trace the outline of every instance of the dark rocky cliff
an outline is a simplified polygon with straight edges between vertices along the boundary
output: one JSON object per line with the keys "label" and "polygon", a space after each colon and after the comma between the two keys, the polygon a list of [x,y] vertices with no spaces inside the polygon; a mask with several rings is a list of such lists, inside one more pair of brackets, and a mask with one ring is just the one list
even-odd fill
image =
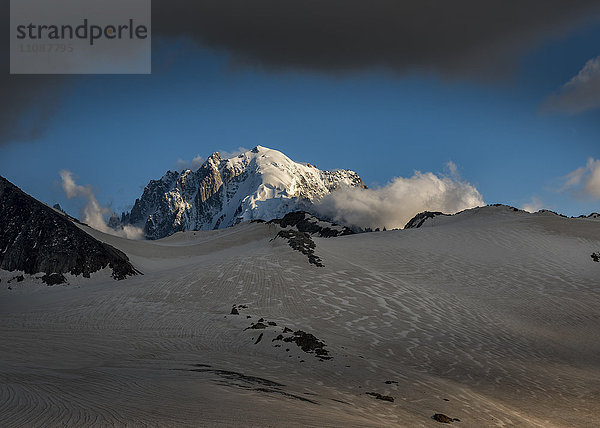
{"label": "dark rocky cliff", "polygon": [[100,242],[77,227],[69,218],[26,194],[7,180],[0,176],[0,268],[9,271],[21,270],[28,274],[33,274],[42,272],[48,275],[54,273],[62,274],[67,273],[88,277],[92,273],[109,266],[112,270],[112,276],[119,280],[138,273],[131,264],[127,256],[122,252],[107,244]]}

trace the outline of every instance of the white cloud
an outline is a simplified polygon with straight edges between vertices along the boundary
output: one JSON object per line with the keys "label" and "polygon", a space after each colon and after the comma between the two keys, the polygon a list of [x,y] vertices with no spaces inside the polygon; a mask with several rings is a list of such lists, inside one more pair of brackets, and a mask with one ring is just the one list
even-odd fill
{"label": "white cloud", "polygon": [[196,171],[203,164],[205,160],[201,155],[197,155],[197,156],[192,159],[193,160],[188,160],[178,159],[176,166],[176,169],[179,171],[190,169],[193,171]]}
{"label": "white cloud", "polygon": [[577,169],[568,174],[564,179],[564,184],[560,190],[562,191],[569,190],[574,192],[575,196],[582,199],[600,199],[600,159],[589,158],[585,166]]}
{"label": "white cloud", "polygon": [[[190,160],[178,159],[176,165],[176,170],[181,171],[189,169],[195,171],[199,169],[206,160],[203,156],[199,155]],[[249,149],[243,147],[239,147],[231,151],[223,150],[218,150],[221,158],[226,159],[232,158],[237,156],[242,153],[249,151]]]}
{"label": "white cloud", "polygon": [[142,239],[144,235],[142,229],[130,225],[126,225],[118,231],[108,226],[104,217],[112,213],[110,209],[101,205],[95,196],[93,191],[90,186],[82,186],[75,183],[72,172],[65,170],[59,171],[62,181],[62,187],[68,199],[77,198],[83,199],[85,203],[81,213],[82,221],[91,227],[102,232],[131,239]]}
{"label": "white cloud", "polygon": [[577,114],[587,110],[595,109],[600,107],[600,56],[588,61],[581,71],[561,88],[557,93],[552,95],[546,99],[542,106],[543,111]]}
{"label": "white cloud", "polygon": [[238,156],[238,155],[249,151],[249,149],[240,146],[240,147],[231,151],[222,150],[218,150],[219,153],[222,159],[229,159]]}
{"label": "white cloud", "polygon": [[446,166],[452,176],[457,176],[458,172],[458,168],[456,164],[454,162],[450,161],[449,160],[446,164]]}
{"label": "white cloud", "polygon": [[475,187],[458,176],[456,165],[450,162],[446,165],[450,171],[450,175],[437,175],[430,172],[424,173],[416,171],[412,177],[408,178],[399,177],[394,179],[384,187],[368,189],[347,188],[333,192],[325,197],[317,206],[319,213],[332,219],[340,224],[348,224],[365,228],[402,228],[415,215],[424,211],[440,211],[446,213],[453,213],[485,204],[480,193]]}
{"label": "white cloud", "polygon": [[521,207],[521,209],[530,213],[535,213],[542,209],[544,205],[542,201],[537,197],[532,197],[531,201],[525,204]]}

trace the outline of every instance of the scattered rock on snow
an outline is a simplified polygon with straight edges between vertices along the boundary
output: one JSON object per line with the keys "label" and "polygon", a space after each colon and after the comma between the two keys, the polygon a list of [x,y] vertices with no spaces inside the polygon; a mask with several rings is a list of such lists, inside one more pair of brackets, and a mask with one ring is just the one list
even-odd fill
{"label": "scattered rock on snow", "polygon": [[319,267],[324,267],[319,257],[314,254],[314,250],[316,246],[310,235],[307,233],[294,230],[283,230],[278,232],[274,239],[281,238],[287,240],[290,247],[295,250],[300,252],[308,257],[308,262]]}
{"label": "scattered rock on snow", "polygon": [[390,402],[394,402],[394,398],[390,396],[379,394],[381,393],[372,392],[368,392],[365,394],[372,396],[377,399]]}
{"label": "scattered rock on snow", "polygon": [[53,273],[49,274],[45,274],[42,278],[42,281],[48,285],[49,286],[61,284],[63,284],[67,282],[66,278],[62,274],[58,273]]}
{"label": "scattered rock on snow", "polygon": [[294,332],[294,335],[290,337],[284,338],[284,342],[293,342],[297,344],[304,352],[311,353],[315,353],[319,358],[326,359],[330,359],[328,351],[323,347],[327,346],[313,335],[305,332],[301,330],[297,330],[299,331]]}
{"label": "scattered rock on snow", "polygon": [[437,413],[432,416],[432,419],[436,420],[437,422],[444,423],[460,422],[460,419],[456,418],[452,418],[444,414],[438,413]]}
{"label": "scattered rock on snow", "polygon": [[268,327],[263,323],[261,322],[256,322],[258,323],[253,323],[251,326],[246,328],[245,330],[252,329],[264,329]]}

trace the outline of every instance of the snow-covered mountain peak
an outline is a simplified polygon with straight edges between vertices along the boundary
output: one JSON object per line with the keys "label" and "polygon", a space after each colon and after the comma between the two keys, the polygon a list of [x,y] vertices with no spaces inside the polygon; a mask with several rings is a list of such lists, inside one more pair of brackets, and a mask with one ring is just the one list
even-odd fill
{"label": "snow-covered mountain peak", "polygon": [[209,156],[197,171],[186,170],[180,173],[169,171],[158,181],[153,180],[147,185],[141,198],[137,200],[131,212],[123,217],[124,221],[144,227],[147,236],[155,239],[167,236],[178,231],[212,229],[227,227],[243,221],[255,219],[269,220],[282,217],[289,212],[310,209],[311,205],[331,192],[344,187],[365,187],[363,181],[355,172],[347,170],[322,171],[312,165],[295,162],[279,151],[261,146],[257,146],[251,150],[224,160],[217,151]]}

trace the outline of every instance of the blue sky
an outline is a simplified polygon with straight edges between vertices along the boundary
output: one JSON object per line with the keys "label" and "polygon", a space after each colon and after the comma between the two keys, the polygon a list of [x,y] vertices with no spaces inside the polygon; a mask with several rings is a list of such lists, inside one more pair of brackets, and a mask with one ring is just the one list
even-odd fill
{"label": "blue sky", "polygon": [[567,174],[585,165],[589,158],[600,159],[600,109],[590,109],[578,114],[540,112],[543,101],[582,70],[587,61],[599,56],[600,25],[589,24],[560,37],[549,38],[523,54],[513,74],[494,80],[449,78],[416,69],[400,74],[381,69],[333,74],[293,71],[274,72],[258,67],[233,66],[227,51],[202,48],[181,38],[153,43],[153,76],[98,76],[77,78],[53,107],[55,113],[45,133],[31,142],[11,142],[0,146],[0,174],[40,200],[50,204],[58,202],[77,216],[80,202],[66,199],[59,185],[59,169],[72,170],[79,184],[91,184],[100,202],[120,212],[129,208],[149,180],[159,178],[169,169],[177,169],[178,160],[210,155],[214,151],[261,145],[280,150],[293,159],[315,164],[322,169],[346,168],[356,170],[369,186],[383,185],[395,177],[412,175],[414,170],[444,173],[447,161],[455,162],[464,179],[476,186],[487,203],[505,203],[521,207],[535,199],[544,207],[572,216],[600,210],[600,201],[562,189]]}

